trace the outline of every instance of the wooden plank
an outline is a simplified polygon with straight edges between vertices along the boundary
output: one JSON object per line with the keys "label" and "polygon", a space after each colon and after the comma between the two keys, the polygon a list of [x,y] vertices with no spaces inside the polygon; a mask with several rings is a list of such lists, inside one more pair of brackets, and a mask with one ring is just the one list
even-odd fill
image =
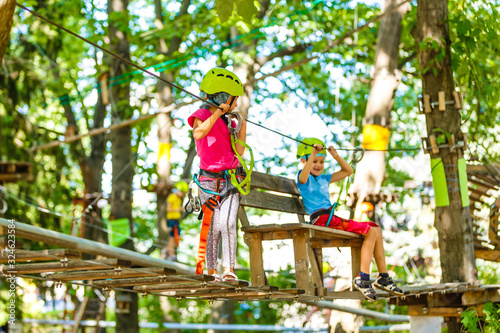
{"label": "wooden plank", "polygon": [[288,223],[286,224],[265,224],[256,226],[244,227],[241,230],[246,233],[251,233],[256,232],[261,233],[265,232],[288,231],[303,230],[307,229],[315,231],[312,237],[314,238],[337,239],[363,239],[363,236],[355,233],[324,227],[309,224],[295,223]]}
{"label": "wooden plank", "polygon": [[137,286],[133,287],[133,290],[141,292],[173,291],[182,290],[192,290],[203,291],[236,288],[249,287],[249,282],[240,280],[239,281],[217,282],[200,282],[178,283],[174,283],[154,285],[145,285]]}
{"label": "wooden plank", "polygon": [[430,316],[451,317],[460,317],[463,311],[463,307],[427,307],[423,305],[408,305],[408,315],[413,316]]}
{"label": "wooden plank", "polygon": [[0,265],[0,274],[7,270],[11,271],[12,274],[40,273],[64,271],[77,271],[93,269],[108,269],[111,267],[115,267],[119,266],[124,267],[130,267],[132,262],[118,259],[98,259],[94,260],[71,260],[67,262],[34,263],[16,265],[12,268],[9,266]]}
{"label": "wooden plank", "polygon": [[295,265],[296,284],[297,288],[306,290],[306,295],[314,295],[314,287],[310,283],[308,258],[307,253],[307,249],[309,238],[309,234],[304,230],[295,230],[293,233],[293,242]]}
{"label": "wooden plank", "polygon": [[[360,291],[325,291],[325,299],[331,300],[338,299],[350,299],[354,300],[358,299],[360,300],[364,300],[366,299]],[[378,298],[379,297],[387,297],[391,296],[388,293],[375,289]]]}
{"label": "wooden plank", "polygon": [[488,289],[490,290],[476,291],[472,291],[464,292],[462,296],[462,304],[467,306],[472,305],[476,305],[488,302],[500,302],[500,289]]}
{"label": "wooden plank", "polygon": [[[66,258],[69,259],[81,259],[81,253],[77,251],[73,250],[65,249],[54,249],[52,250],[43,250],[35,251],[15,250],[15,258],[16,262],[37,261],[47,261]],[[2,253],[0,256],[0,263],[6,263],[9,259],[7,253]]]}
{"label": "wooden plank", "polygon": [[264,268],[263,263],[263,256],[262,237],[260,233],[254,233],[250,234],[244,234],[244,240],[249,248],[250,266],[251,282],[252,286],[266,286],[266,280]]}
{"label": "wooden plank", "polygon": [[250,224],[248,218],[244,209],[243,206],[239,206],[238,212],[237,215],[239,220],[242,227],[249,226],[250,226]]}
{"label": "wooden plank", "polygon": [[232,298],[245,299],[253,297],[261,296],[263,298],[269,297],[273,294],[269,291],[252,290],[246,291],[237,291],[234,289],[221,289],[217,290],[204,290],[182,291],[169,291],[161,292],[161,294],[166,296],[173,297],[192,297],[214,299]]}
{"label": "wooden plank", "polygon": [[311,246],[314,248],[321,248],[342,247],[360,247],[362,244],[363,240],[358,239],[352,240],[354,239],[336,239],[332,240],[318,239],[312,239],[311,242]]}
{"label": "wooden plank", "polygon": [[305,209],[302,203],[299,198],[295,197],[285,196],[279,195],[263,192],[254,191],[250,191],[249,195],[243,196],[241,199],[240,203],[242,206],[263,209],[267,210],[284,212],[298,214],[306,214]]}
{"label": "wooden plank", "polygon": [[474,184],[494,191],[498,190],[497,186],[494,185],[486,182],[478,178],[476,178],[472,176],[468,176],[468,181]]}
{"label": "wooden plank", "polygon": [[74,272],[54,274],[47,275],[47,279],[58,281],[85,280],[112,279],[128,277],[128,278],[137,277],[141,277],[161,275],[171,275],[176,273],[175,269],[165,268],[154,268],[148,267],[146,268],[125,268],[117,270],[102,270],[96,271],[78,272]]}
{"label": "wooden plank", "polygon": [[253,172],[252,175],[251,187],[254,188],[263,189],[282,193],[300,195],[299,191],[294,180],[280,176],[276,176],[258,172]]}
{"label": "wooden plank", "polygon": [[210,282],[214,281],[214,277],[210,275],[200,274],[195,275],[177,275],[167,276],[145,277],[130,278],[107,280],[99,280],[94,282],[95,285],[103,287],[117,287],[130,286],[147,285],[167,283],[173,283],[190,281],[195,282],[205,281],[206,282]]}
{"label": "wooden plank", "polygon": [[293,239],[292,231],[288,231],[284,230],[282,231],[276,231],[261,233],[262,240],[266,241],[275,240]]}
{"label": "wooden plank", "polygon": [[478,258],[494,262],[500,262],[500,248],[492,250],[487,248],[482,247],[484,248],[476,248],[475,250],[475,254],[476,258]]}

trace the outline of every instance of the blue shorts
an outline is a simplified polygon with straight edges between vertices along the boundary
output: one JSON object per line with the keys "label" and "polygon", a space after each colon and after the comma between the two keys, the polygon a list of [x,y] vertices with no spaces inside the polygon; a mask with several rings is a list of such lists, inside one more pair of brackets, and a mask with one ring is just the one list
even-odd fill
{"label": "blue shorts", "polygon": [[178,231],[178,235],[180,235],[181,230],[180,227],[179,220],[176,220],[170,219],[168,220],[167,221],[167,225],[170,229],[170,237],[174,237],[174,227],[177,227]]}

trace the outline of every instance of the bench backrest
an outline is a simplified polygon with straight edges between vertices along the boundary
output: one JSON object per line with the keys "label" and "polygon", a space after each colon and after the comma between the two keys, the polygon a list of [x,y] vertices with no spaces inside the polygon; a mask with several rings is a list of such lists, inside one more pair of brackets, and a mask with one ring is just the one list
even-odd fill
{"label": "bench backrest", "polygon": [[[276,176],[258,172],[253,172],[251,182],[251,190],[249,194],[242,197],[240,204],[243,207],[251,207],[261,209],[297,214],[299,222],[305,223],[304,215],[306,215],[305,208],[300,197],[300,193],[294,180],[280,176]],[[241,208],[238,215],[243,226],[248,226],[249,224],[245,211]]]}

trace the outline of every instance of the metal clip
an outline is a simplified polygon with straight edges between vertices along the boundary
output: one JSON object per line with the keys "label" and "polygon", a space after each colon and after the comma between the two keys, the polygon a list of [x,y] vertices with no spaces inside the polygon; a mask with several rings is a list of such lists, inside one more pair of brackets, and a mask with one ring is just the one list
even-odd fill
{"label": "metal clip", "polygon": [[[236,136],[239,132],[242,126],[242,120],[243,118],[241,114],[237,112],[232,112],[228,114],[228,129],[231,134]],[[235,128],[233,128],[232,124],[233,118],[232,120],[233,117],[237,118],[237,127]]]}
{"label": "metal clip", "polygon": [[63,266],[67,266],[68,262],[68,259],[66,257],[62,259],[61,258],[60,262]]}

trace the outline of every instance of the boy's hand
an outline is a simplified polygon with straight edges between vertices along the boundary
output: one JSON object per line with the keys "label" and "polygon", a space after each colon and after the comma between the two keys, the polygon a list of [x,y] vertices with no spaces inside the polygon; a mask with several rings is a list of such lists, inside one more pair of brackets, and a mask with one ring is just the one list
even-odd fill
{"label": "boy's hand", "polygon": [[333,146],[329,146],[331,147],[327,147],[329,148],[327,149],[330,154],[331,154],[333,158],[335,158],[339,156],[337,152]]}
{"label": "boy's hand", "polygon": [[322,149],[323,151],[323,146],[319,144],[313,144],[314,148],[311,153],[311,157],[317,156],[315,155],[320,152],[321,152]]}

